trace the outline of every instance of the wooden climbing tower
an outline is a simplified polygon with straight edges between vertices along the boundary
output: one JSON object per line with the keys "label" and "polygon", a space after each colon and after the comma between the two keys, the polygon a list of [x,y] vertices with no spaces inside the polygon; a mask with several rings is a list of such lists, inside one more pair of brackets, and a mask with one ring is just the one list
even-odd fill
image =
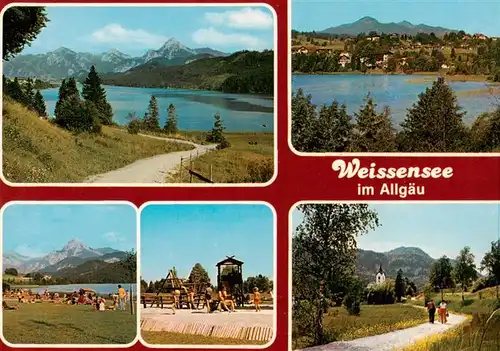
{"label": "wooden climbing tower", "polygon": [[236,259],[235,256],[226,256],[226,258],[216,264],[217,270],[218,272],[217,277],[217,281],[218,289],[225,287],[227,291],[233,298],[235,302],[238,306],[243,306],[244,302],[243,278],[242,271],[242,265],[245,263]]}

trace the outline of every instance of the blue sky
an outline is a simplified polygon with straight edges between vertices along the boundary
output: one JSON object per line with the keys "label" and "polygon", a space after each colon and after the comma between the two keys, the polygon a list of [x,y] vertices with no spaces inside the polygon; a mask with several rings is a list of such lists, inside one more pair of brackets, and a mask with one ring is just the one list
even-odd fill
{"label": "blue sky", "polygon": [[[375,209],[378,214],[381,225],[376,230],[358,238],[357,242],[359,248],[379,252],[385,252],[401,246],[412,247],[419,247],[435,259],[445,255],[454,259],[464,246],[469,246],[476,257],[477,264],[481,261],[485,253],[490,250],[491,242],[500,239],[500,204],[402,204],[370,204],[371,208]],[[293,211],[293,222],[294,228],[301,222],[302,216],[298,210]]]}
{"label": "blue sky", "polygon": [[20,254],[31,257],[37,257],[42,256],[54,250],[60,250],[70,239],[79,239],[88,246],[95,248],[110,247],[115,249],[128,251],[136,248],[137,234],[137,222],[135,209],[127,204],[114,205],[102,204],[88,204],[84,205],[76,204],[13,204],[5,209],[2,220],[3,252],[15,251]]}
{"label": "blue sky", "polygon": [[64,46],[78,52],[104,52],[114,48],[133,56],[143,55],[148,49],[159,49],[169,38],[173,37],[190,48],[208,47],[225,52],[232,52],[245,49],[273,49],[274,23],[272,12],[264,7],[218,7],[214,6],[206,7],[108,7],[60,7],[47,7],[47,13],[50,21],[31,45],[24,50],[23,54],[44,53]]}
{"label": "blue sky", "polygon": [[150,205],[144,208],[141,214],[141,277],[146,281],[163,279],[175,265],[179,278],[187,278],[194,264],[199,263],[208,271],[212,284],[217,285],[217,276],[216,263],[231,255],[243,262],[243,274],[244,278],[261,274],[272,278],[274,270],[274,259],[273,214],[271,209],[265,205],[233,204],[163,204],[161,205]]}
{"label": "blue sky", "polygon": [[327,28],[353,22],[363,17],[368,16],[372,17],[383,23],[390,22],[399,22],[405,20],[415,24],[424,24],[452,29],[463,30],[469,33],[481,33],[491,36],[500,36],[499,20],[500,16],[500,1],[491,0],[485,1],[468,1],[458,0],[438,1],[422,0],[418,1],[412,0],[375,1],[345,0],[340,1],[328,0],[292,0],[292,28],[301,31],[323,30]]}

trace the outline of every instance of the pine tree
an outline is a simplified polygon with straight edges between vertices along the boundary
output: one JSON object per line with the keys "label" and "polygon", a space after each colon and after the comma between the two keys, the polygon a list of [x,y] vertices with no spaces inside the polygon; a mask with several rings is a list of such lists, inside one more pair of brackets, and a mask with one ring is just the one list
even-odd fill
{"label": "pine tree", "polygon": [[6,90],[7,95],[11,97],[13,99],[18,102],[23,103],[26,101],[25,94],[17,78],[17,77],[12,80],[7,82],[7,92]]}
{"label": "pine tree", "polygon": [[70,77],[68,80],[68,81],[65,88],[65,97],[75,96],[77,99],[80,99],[80,94],[77,85],[76,80],[74,77]]}
{"label": "pine tree", "polygon": [[464,114],[458,104],[452,90],[445,82],[442,76],[429,88],[427,88],[425,92],[419,95],[419,100],[409,110],[403,123],[401,124],[402,130],[398,138],[400,141],[399,150],[405,152],[462,152],[467,150],[469,141],[466,127],[462,119]]}
{"label": "pine tree", "polygon": [[33,110],[34,100],[35,93],[33,87],[33,80],[29,77],[26,81],[24,88],[24,100],[23,104],[30,109]]}
{"label": "pine tree", "polygon": [[322,152],[344,152],[348,150],[351,142],[353,126],[351,122],[351,118],[347,113],[345,106],[341,106],[335,101],[329,106],[324,105],[319,112],[318,118],[314,121],[310,136],[309,147],[309,151]]}
{"label": "pine tree", "polygon": [[455,48],[453,48],[452,47],[450,56],[453,61],[456,57],[456,55]]}
{"label": "pine tree", "polygon": [[40,116],[45,117],[47,116],[46,110],[46,106],[42,95],[38,89],[35,94],[34,99],[33,107],[34,109]]}
{"label": "pine tree", "polygon": [[316,106],[311,103],[312,97],[311,95],[305,96],[302,89],[298,89],[296,93],[292,97],[292,124],[291,128],[292,138],[292,144],[296,150],[304,152],[315,152],[314,148],[311,144],[311,142],[316,114]]}
{"label": "pine tree", "polygon": [[69,99],[73,101],[80,101],[80,95],[76,84],[76,80],[72,77],[67,80],[63,79],[59,88],[58,96],[58,100],[55,106],[55,115],[56,117],[60,114],[61,110],[61,106],[63,102]]}
{"label": "pine tree", "polygon": [[178,132],[177,120],[175,106],[171,103],[168,108],[168,115],[167,120],[164,127],[165,132],[169,134],[177,134]]}
{"label": "pine tree", "polygon": [[223,149],[229,147],[230,145],[225,136],[224,133],[225,128],[222,121],[219,113],[214,114],[214,126],[210,132],[208,134],[206,140],[207,142],[216,143],[218,144],[218,149]]}
{"label": "pine tree", "polygon": [[401,298],[402,298],[405,292],[405,282],[403,278],[403,273],[401,269],[399,269],[397,273],[397,276],[395,282],[395,294],[398,302],[401,302]]}
{"label": "pine tree", "polygon": [[113,114],[112,109],[108,102],[107,102],[105,89],[101,85],[101,81],[99,76],[94,65],[92,65],[90,69],[89,73],[83,85],[82,94],[84,100],[91,102],[95,105],[99,112],[100,117],[100,122],[105,125],[111,125],[112,123]]}
{"label": "pine tree", "polygon": [[151,96],[149,103],[147,116],[145,116],[143,123],[145,129],[153,131],[156,130],[160,129],[159,114],[158,104],[155,96]]}
{"label": "pine tree", "polygon": [[204,268],[200,263],[196,263],[193,267],[188,278],[188,282],[198,284],[202,283],[209,284],[210,282],[210,278],[207,271]]}
{"label": "pine tree", "polygon": [[393,132],[392,124],[390,118],[390,112],[388,108],[385,108],[383,112],[379,114],[376,110],[376,105],[372,97],[368,96],[364,106],[359,112],[355,114],[356,122],[355,131],[351,151],[358,152],[392,152],[396,151],[395,135]]}

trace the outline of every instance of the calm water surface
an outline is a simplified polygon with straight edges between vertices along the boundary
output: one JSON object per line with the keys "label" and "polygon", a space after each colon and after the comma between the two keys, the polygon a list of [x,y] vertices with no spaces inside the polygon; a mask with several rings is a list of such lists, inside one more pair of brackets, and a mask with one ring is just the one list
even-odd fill
{"label": "calm water surface", "polygon": [[[49,292],[56,292],[71,293],[77,291],[81,288],[87,288],[95,290],[97,294],[101,294],[105,295],[119,292],[118,291],[118,284],[69,284],[67,285],[57,285],[41,286],[34,288],[28,288],[34,292],[43,293],[47,288]],[[130,290],[130,284],[123,283],[121,284],[126,290]],[[135,295],[137,291],[136,284],[132,284],[132,290]],[[23,288],[20,284],[19,288]]]}
{"label": "calm water surface", "polygon": [[[313,103],[317,105],[330,104],[334,99],[342,104],[346,104],[350,114],[358,111],[368,93],[373,97],[380,111],[385,106],[389,106],[392,112],[391,119],[399,125],[404,119],[407,111],[418,99],[418,95],[426,90],[425,88],[431,86],[436,77],[429,76],[381,75],[293,75],[292,80],[293,91],[302,88],[306,94],[311,94]],[[458,102],[466,113],[463,120],[470,125],[480,113],[493,110],[496,104],[500,104],[500,95],[495,96],[489,93],[465,95],[461,92],[487,89],[491,85],[483,82],[449,82],[450,87],[458,94],[457,98]],[[408,82],[411,80],[419,82]]]}
{"label": "calm water surface", "polygon": [[[161,127],[165,124],[168,106],[172,103],[175,107],[180,130],[208,130],[212,128],[215,113],[219,113],[228,131],[237,131],[272,132],[274,127],[273,101],[271,97],[237,94],[228,94],[217,92],[185,90],[179,89],[137,88],[109,86],[104,86],[107,93],[107,98],[114,111],[114,120],[120,124],[127,124],[127,114],[135,112],[138,117],[142,117],[147,110],[148,105],[151,95],[156,95],[160,111],[160,121]],[[48,113],[53,117],[58,95],[58,88],[42,90],[41,92],[46,102]]]}

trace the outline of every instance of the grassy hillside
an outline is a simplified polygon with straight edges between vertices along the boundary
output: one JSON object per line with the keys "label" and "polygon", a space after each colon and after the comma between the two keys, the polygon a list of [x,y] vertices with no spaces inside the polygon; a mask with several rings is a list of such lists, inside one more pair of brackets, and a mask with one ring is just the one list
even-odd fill
{"label": "grassy hillside", "polygon": [[148,63],[134,68],[124,73],[103,75],[102,80],[103,84],[110,85],[160,88],[177,88],[211,90],[232,93],[246,93],[272,95],[274,90],[274,51],[261,52],[251,51],[241,51],[226,57],[205,58],[180,66],[167,66],[159,62]]}
{"label": "grassy hillside", "polygon": [[[226,133],[226,137],[231,145],[228,149],[218,150],[203,155],[197,158],[193,162],[193,170],[208,178],[210,174],[210,167],[212,170],[212,180],[217,183],[265,183],[271,179],[274,171],[274,160],[273,156],[274,152],[274,138],[272,133]],[[184,169],[166,178],[168,183],[186,183],[190,182],[190,174]],[[192,133],[185,133],[186,138],[194,141],[200,143],[206,138],[206,133]],[[193,177],[192,183],[202,182]],[[187,160],[184,166],[189,167],[189,163]]]}
{"label": "grassy hillside", "polygon": [[[65,280],[69,283],[75,284],[82,283],[89,283],[93,284],[106,283],[135,283],[135,279],[130,282],[130,273],[121,262],[107,263],[100,260],[89,260],[78,266],[69,268],[62,269],[56,272],[52,273],[53,278],[57,278]],[[59,279],[57,283],[62,283]]]}
{"label": "grassy hillside", "polygon": [[8,181],[19,183],[80,182],[91,175],[107,172],[127,165],[139,159],[153,156],[158,154],[191,149],[189,145],[170,143],[163,141],[129,134],[120,129],[104,126],[102,135],[88,135],[84,134],[76,136],[46,121],[41,119],[21,105],[4,96],[2,112],[3,116],[3,173]]}

